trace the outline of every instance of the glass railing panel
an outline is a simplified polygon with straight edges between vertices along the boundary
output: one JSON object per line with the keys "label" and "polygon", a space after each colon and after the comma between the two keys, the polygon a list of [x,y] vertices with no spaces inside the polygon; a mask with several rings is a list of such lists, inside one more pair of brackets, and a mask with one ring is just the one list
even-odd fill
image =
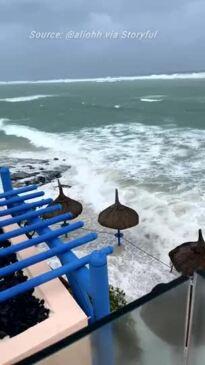
{"label": "glass railing panel", "polygon": [[190,339],[190,344],[188,354],[188,365],[201,365],[205,363],[205,279],[199,275],[197,275],[195,291],[194,300],[194,305],[192,325],[192,329]]}
{"label": "glass railing panel", "polygon": [[188,282],[185,282],[156,297],[152,300],[124,315],[101,327],[72,344],[42,360],[37,363],[40,365],[52,365],[56,364],[61,365],[69,364],[82,365],[161,365],[180,365],[185,363],[184,352],[184,340],[186,309]]}

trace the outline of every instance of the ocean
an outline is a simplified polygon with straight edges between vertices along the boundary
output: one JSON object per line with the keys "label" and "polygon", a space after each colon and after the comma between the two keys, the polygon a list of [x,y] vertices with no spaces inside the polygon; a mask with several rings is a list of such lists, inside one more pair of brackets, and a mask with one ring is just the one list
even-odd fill
{"label": "ocean", "polygon": [[[89,226],[96,224],[98,213],[114,201],[114,189],[118,188],[122,203],[135,209],[140,217],[140,225],[128,232],[134,244],[168,264],[168,251],[184,241],[197,240],[197,230],[204,227],[205,215],[205,73],[194,74],[156,75],[141,77],[108,78],[80,80],[64,80],[25,82],[0,82],[0,159],[6,164],[8,157],[31,158],[47,158],[51,160],[56,157],[61,161],[65,159],[72,168],[63,174],[62,182],[69,184],[72,180],[72,187],[69,191],[70,195],[81,200],[93,210],[93,220],[89,220]],[[123,287],[133,297],[137,296],[136,292],[128,287],[128,279]],[[138,261],[133,256],[133,268],[138,267]],[[147,266],[143,269],[148,270],[147,277],[152,272]],[[118,277],[118,273],[115,267],[115,276]],[[139,279],[138,271],[135,279]]]}

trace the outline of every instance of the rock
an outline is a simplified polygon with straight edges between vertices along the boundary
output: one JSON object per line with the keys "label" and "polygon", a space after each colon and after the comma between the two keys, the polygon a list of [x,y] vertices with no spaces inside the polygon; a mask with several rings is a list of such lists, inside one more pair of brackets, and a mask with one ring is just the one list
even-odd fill
{"label": "rock", "polygon": [[60,178],[61,176],[61,172],[57,170],[52,171],[50,170],[48,171],[46,171],[46,175],[47,177],[50,181],[56,178]]}
{"label": "rock", "polygon": [[56,178],[60,178],[61,176],[61,172],[57,171],[54,171],[53,176]]}
{"label": "rock", "polygon": [[37,179],[37,183],[42,185],[43,184],[47,183],[46,182],[46,177],[44,176],[38,176]]}
{"label": "rock", "polygon": [[12,180],[21,180],[26,178],[31,177],[38,175],[38,172],[26,173],[28,172],[15,172],[17,173],[13,173],[11,176]]}
{"label": "rock", "polygon": [[56,157],[52,159],[56,161],[60,159]]}
{"label": "rock", "polygon": [[18,173],[13,173],[11,177],[13,181],[14,180],[24,179],[30,176],[30,174],[25,172],[16,172]]}
{"label": "rock", "polygon": [[41,186],[42,185],[49,183],[54,180],[61,177],[61,172],[59,171],[44,171],[43,175],[39,175],[34,177],[34,178],[24,181],[25,184],[28,185],[36,184]]}
{"label": "rock", "polygon": [[22,187],[24,184],[24,182],[18,181],[13,181],[13,186],[17,188]]}
{"label": "rock", "polygon": [[[44,160],[36,159],[15,159],[16,166],[21,166],[23,167],[16,168],[11,176],[12,178],[13,184],[15,187],[19,187],[32,184],[43,185],[51,182],[61,177],[63,173],[71,167],[65,164],[60,164],[53,169],[51,167],[48,167],[50,161],[46,159]],[[54,157],[55,160],[59,160],[60,158]]]}

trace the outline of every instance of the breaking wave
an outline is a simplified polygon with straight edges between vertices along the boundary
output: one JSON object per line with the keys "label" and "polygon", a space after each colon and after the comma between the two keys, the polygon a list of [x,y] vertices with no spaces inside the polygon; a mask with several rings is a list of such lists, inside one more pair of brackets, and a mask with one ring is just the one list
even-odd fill
{"label": "breaking wave", "polygon": [[160,102],[164,99],[158,99],[144,98],[140,98],[140,101],[145,102]]}
{"label": "breaking wave", "polygon": [[108,77],[90,78],[68,79],[64,79],[42,80],[27,80],[5,81],[0,81],[0,85],[24,84],[39,84],[60,83],[64,83],[87,82],[119,82],[124,81],[147,80],[164,80],[187,79],[204,79],[205,77],[205,72],[194,72],[192,73],[185,73],[163,74],[154,74],[150,75],[134,76],[128,76]]}
{"label": "breaking wave", "polygon": [[[205,147],[204,143],[205,131],[188,128],[149,126],[137,123],[109,125],[97,128],[86,128],[76,132],[55,134],[45,132],[26,126],[15,124],[8,120],[0,119],[0,130],[7,134],[25,138],[40,149],[47,148],[46,157],[53,159],[54,155],[67,160],[74,168],[73,173],[70,169],[64,179],[70,181],[72,175],[75,182],[74,187],[85,202],[90,203],[97,213],[113,201],[114,188],[119,186],[122,202],[132,207],[138,211],[141,218],[140,230],[135,230],[135,240],[149,246],[149,250],[155,252],[155,242],[163,248],[161,254],[163,259],[167,259],[167,252],[179,242],[193,237],[205,219],[205,204],[202,194],[204,190],[205,178],[203,163],[205,159]],[[42,149],[38,156],[42,158]],[[34,158],[34,151],[30,156]],[[25,155],[29,157],[29,151]],[[163,256],[166,251],[166,257]]]}
{"label": "breaking wave", "polygon": [[55,95],[33,95],[29,96],[24,96],[18,97],[4,98],[0,99],[1,102],[9,102],[13,103],[20,102],[24,102],[36,100],[44,98],[52,97]]}

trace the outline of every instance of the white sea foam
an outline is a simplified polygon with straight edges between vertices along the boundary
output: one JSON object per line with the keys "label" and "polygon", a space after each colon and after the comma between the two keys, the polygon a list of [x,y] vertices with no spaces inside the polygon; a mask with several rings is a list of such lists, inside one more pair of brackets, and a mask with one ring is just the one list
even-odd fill
{"label": "white sea foam", "polygon": [[164,99],[158,99],[144,98],[140,98],[140,101],[145,102],[160,102]]}
{"label": "white sea foam", "polygon": [[18,102],[24,102],[36,100],[44,98],[52,97],[55,95],[33,95],[29,96],[24,96],[18,97],[4,98],[0,99],[0,101],[7,102],[15,103]]}
{"label": "white sea foam", "polygon": [[[47,148],[43,155],[52,160],[54,156],[66,159],[66,163],[71,164],[72,168],[63,175],[62,182],[73,185],[69,192],[74,198],[80,198],[93,207],[96,216],[92,217],[92,223],[86,223],[88,227],[95,227],[95,220],[99,211],[112,203],[114,198],[114,188],[119,187],[121,201],[137,210],[140,217],[140,225],[129,230],[134,244],[159,257],[168,263],[168,251],[181,242],[196,239],[198,228],[204,224],[205,216],[205,201],[203,194],[205,181],[203,169],[203,162],[205,158],[205,148],[204,144],[205,132],[193,129],[186,129],[171,127],[148,126],[138,123],[109,125],[102,128],[89,128],[73,133],[57,134],[44,132],[12,122],[7,119],[0,119],[0,130],[7,134],[25,138],[40,149]],[[172,279],[167,268],[138,254],[132,246],[127,245],[125,250],[119,255],[111,257],[109,266],[111,282],[125,290],[129,297],[133,299],[145,293],[158,283],[168,281]],[[104,244],[113,243],[113,237],[99,235],[98,247],[102,247]],[[19,157],[42,158],[42,152],[27,152],[20,152]],[[43,187],[49,196],[53,196],[53,184]],[[86,253],[86,247],[82,247],[80,254]],[[10,151],[11,156],[16,156],[16,151]],[[146,273],[150,272],[150,278]]]}
{"label": "white sea foam", "polygon": [[205,77],[205,72],[194,72],[192,73],[185,73],[163,74],[157,74],[137,76],[127,76],[107,77],[91,78],[87,78],[71,79],[73,78],[66,79],[62,79],[40,80],[24,80],[4,81],[0,81],[0,85],[24,84],[39,84],[60,83],[64,83],[87,82],[117,82],[124,81],[147,80],[164,80],[187,79],[204,79]]}
{"label": "white sea foam", "polygon": [[145,95],[147,96],[140,97],[140,101],[145,102],[159,102],[163,101],[166,96],[164,95]]}
{"label": "white sea foam", "polygon": [[[87,128],[75,133],[63,134],[56,134],[43,132],[36,129],[12,123],[7,120],[0,120],[0,130],[7,134],[26,138],[38,148],[47,148],[46,157],[61,156],[74,168],[64,175],[65,181],[70,182],[72,174],[75,183],[71,193],[78,194],[98,212],[113,201],[114,188],[119,187],[122,201],[137,210],[140,216],[140,226],[133,230],[135,242],[164,259],[168,261],[167,252],[181,241],[188,239],[194,239],[198,228],[205,223],[205,201],[203,195],[205,180],[203,169],[203,162],[205,158],[205,147],[204,142],[205,132],[193,129],[165,128],[157,126],[148,126],[138,123],[109,125],[102,128]],[[26,157],[34,157],[34,153],[26,152]],[[42,157],[41,151],[38,157]]]}

